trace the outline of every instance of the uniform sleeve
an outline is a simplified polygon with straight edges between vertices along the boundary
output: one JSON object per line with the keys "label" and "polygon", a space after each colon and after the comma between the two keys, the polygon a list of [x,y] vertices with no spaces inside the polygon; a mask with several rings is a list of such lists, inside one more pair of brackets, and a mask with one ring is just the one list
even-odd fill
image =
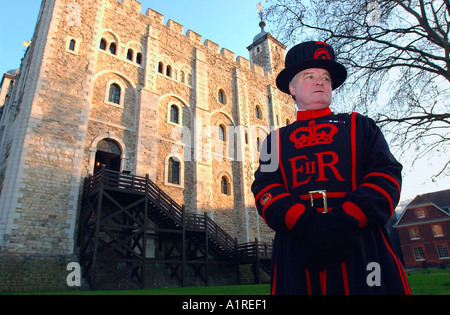
{"label": "uniform sleeve", "polygon": [[278,147],[280,130],[277,130],[269,134],[265,140],[260,151],[260,164],[254,175],[255,177],[251,189],[255,197],[255,202],[258,212],[270,228],[279,233],[295,233],[301,231],[301,223],[306,220],[310,212],[299,197],[292,194],[287,191],[282,174],[282,170],[279,161]]}
{"label": "uniform sleeve", "polygon": [[359,176],[362,181],[353,192],[346,195],[346,200],[342,205],[343,210],[358,220],[359,227],[363,227],[369,225],[385,225],[392,215],[400,199],[401,185],[401,176],[402,166],[394,157],[391,153],[387,143],[381,131],[373,120],[367,118],[367,120],[360,119],[356,121],[355,132],[362,129],[362,132],[356,134],[356,150],[360,149],[362,151],[357,151],[357,156],[360,160],[356,163],[362,163],[362,168],[358,166]]}

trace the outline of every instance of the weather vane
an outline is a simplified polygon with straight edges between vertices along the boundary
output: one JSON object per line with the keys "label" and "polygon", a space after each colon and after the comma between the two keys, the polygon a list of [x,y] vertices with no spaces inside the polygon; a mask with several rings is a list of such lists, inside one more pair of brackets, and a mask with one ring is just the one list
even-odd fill
{"label": "weather vane", "polygon": [[257,4],[257,8],[260,12],[259,13],[261,19],[261,23],[263,20],[263,15],[265,11],[264,9],[263,11],[262,4],[261,2]]}

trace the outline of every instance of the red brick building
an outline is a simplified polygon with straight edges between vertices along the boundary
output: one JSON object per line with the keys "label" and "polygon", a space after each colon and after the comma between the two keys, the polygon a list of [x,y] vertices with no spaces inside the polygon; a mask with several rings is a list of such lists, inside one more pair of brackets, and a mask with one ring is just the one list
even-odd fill
{"label": "red brick building", "polygon": [[450,266],[450,189],[448,190],[434,192],[416,196],[406,207],[395,226],[397,228],[406,268],[415,268],[438,267]]}

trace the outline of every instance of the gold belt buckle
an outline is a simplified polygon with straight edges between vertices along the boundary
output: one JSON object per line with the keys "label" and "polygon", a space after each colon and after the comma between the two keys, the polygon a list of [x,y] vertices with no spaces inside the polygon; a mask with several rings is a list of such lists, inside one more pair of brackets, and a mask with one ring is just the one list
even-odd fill
{"label": "gold belt buckle", "polygon": [[313,194],[320,193],[322,194],[323,198],[324,209],[323,213],[328,213],[328,209],[327,200],[326,190],[316,190],[314,191],[309,191],[309,195],[312,208],[313,206],[314,208],[314,201]]}

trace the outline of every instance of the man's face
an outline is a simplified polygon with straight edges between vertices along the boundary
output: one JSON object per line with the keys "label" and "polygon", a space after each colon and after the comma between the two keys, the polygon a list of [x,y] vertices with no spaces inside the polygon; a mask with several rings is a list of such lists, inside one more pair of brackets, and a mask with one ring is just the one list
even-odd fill
{"label": "man's face", "polygon": [[332,99],[332,87],[331,76],[327,70],[318,68],[311,68],[299,72],[294,78],[289,85],[290,93],[295,97],[299,110],[320,110],[330,106]]}

